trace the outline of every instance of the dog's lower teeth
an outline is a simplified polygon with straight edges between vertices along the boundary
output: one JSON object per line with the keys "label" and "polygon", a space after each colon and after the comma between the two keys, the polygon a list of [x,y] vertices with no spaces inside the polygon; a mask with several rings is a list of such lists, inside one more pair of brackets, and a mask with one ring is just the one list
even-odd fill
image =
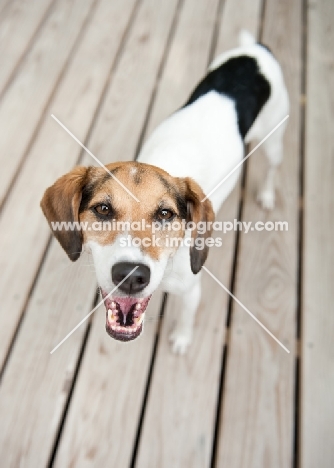
{"label": "dog's lower teeth", "polygon": [[115,302],[111,302],[111,306],[113,310],[114,309],[116,308],[116,303]]}
{"label": "dog's lower teeth", "polygon": [[[125,334],[131,334],[136,332],[139,328],[143,321],[145,313],[141,313],[139,317],[133,316],[132,317],[132,323],[131,325],[121,324],[117,321],[117,311],[114,309],[108,309],[108,316],[109,326],[113,331]],[[142,307],[140,306],[135,308],[137,309],[137,310]]]}
{"label": "dog's lower teeth", "polygon": [[141,309],[141,304],[139,303],[136,304],[136,308],[137,310]]}
{"label": "dog's lower teeth", "polygon": [[137,327],[138,326],[142,323],[144,316],[144,315],[143,313],[140,317],[135,319],[135,323]]}

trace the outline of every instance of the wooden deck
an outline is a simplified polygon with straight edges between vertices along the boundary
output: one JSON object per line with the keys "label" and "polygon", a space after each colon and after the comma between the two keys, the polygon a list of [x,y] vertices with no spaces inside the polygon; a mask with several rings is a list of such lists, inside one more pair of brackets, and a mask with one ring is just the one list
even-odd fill
{"label": "wooden deck", "polygon": [[[0,360],[2,371],[0,394],[0,466],[6,468],[66,467],[206,468],[332,468],[334,464],[334,242],[333,126],[334,110],[334,2],[325,0],[229,0],[0,0],[0,139],[1,263]],[[272,213],[263,212],[255,202],[254,192],[266,163],[260,149],[250,158],[239,186],[234,190],[219,215],[219,220],[289,221],[289,232],[228,232],[222,248],[211,251],[206,267],[291,351],[289,355],[203,271],[203,295],[191,349],[186,357],[175,356],[169,350],[168,335],[179,307],[177,299],[157,294],[152,300],[143,338],[125,346],[108,338],[104,328],[104,311],[102,307],[51,356],[50,351],[92,308],[98,299],[92,260],[86,255],[72,265],[50,232],[38,204],[46,187],[76,164],[94,163],[49,115],[53,113],[103,162],[133,159],[148,132],[184,101],[214,55],[237,44],[239,29],[248,29],[271,48],[282,64],[291,100],[291,111],[285,141],[285,158],[280,171],[277,206]]]}

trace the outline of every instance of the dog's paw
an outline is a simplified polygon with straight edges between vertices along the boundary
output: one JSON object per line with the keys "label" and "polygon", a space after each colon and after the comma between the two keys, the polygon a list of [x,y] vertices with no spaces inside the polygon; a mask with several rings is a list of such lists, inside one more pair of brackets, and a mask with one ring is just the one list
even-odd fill
{"label": "dog's paw", "polygon": [[185,354],[190,344],[192,339],[191,332],[188,332],[184,330],[180,330],[176,329],[169,335],[169,340],[171,344],[172,351],[176,354],[183,355]]}
{"label": "dog's paw", "polygon": [[274,209],[275,203],[275,194],[273,190],[267,190],[263,189],[259,191],[257,195],[257,200],[263,209],[270,210]]}

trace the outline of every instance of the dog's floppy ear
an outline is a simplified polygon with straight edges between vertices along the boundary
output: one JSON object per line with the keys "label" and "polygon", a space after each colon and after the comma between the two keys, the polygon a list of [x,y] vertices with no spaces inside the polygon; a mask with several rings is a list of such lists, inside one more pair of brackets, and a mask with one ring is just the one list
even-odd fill
{"label": "dog's floppy ear", "polygon": [[[211,202],[207,199],[202,202],[202,200],[206,197],[200,186],[191,178],[182,179],[184,180],[186,187],[185,197],[187,205],[187,222],[193,221],[196,225],[200,222],[208,223],[209,222],[213,222],[215,216],[213,211]],[[194,274],[197,274],[201,269],[208,255],[208,245],[202,245],[197,240],[203,238],[202,243],[211,235],[211,228],[202,234],[196,228],[192,230],[192,236],[193,244],[190,248],[190,257],[191,269]],[[198,246],[196,248],[196,242],[198,242]]]}
{"label": "dog's floppy ear", "polygon": [[79,258],[82,248],[82,234],[81,230],[73,229],[64,230],[64,228],[60,230],[54,229],[51,223],[58,222],[79,222],[79,210],[82,194],[82,190],[85,184],[88,168],[84,167],[75,167],[72,171],[58,179],[53,185],[46,190],[41,202],[41,207],[46,218],[55,236],[71,260],[74,261]]}

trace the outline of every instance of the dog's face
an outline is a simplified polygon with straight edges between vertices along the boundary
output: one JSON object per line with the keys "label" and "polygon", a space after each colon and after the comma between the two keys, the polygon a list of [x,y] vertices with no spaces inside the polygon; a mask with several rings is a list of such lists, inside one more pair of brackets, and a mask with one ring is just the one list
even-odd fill
{"label": "dog's face", "polygon": [[[111,336],[122,341],[129,341],[139,336],[142,330],[145,311],[152,294],[164,278],[168,261],[176,252],[185,233],[183,223],[191,221],[195,223],[213,221],[214,216],[210,201],[200,202],[205,196],[200,187],[190,178],[174,178],[158,167],[136,162],[119,162],[106,166],[115,179],[102,168],[90,167],[78,167],[56,181],[54,185],[47,189],[41,202],[41,206],[54,234],[72,261],[78,260],[84,245],[92,253],[99,286],[100,286],[106,309],[106,329]],[[193,274],[198,273],[206,259],[208,251],[207,247],[199,249],[191,245],[189,260]],[[80,222],[83,229],[65,230],[55,230],[52,224],[58,222]],[[192,233],[193,242],[200,236],[195,228]],[[138,201],[136,201],[124,188],[128,189]],[[210,235],[208,231],[202,237]]]}

